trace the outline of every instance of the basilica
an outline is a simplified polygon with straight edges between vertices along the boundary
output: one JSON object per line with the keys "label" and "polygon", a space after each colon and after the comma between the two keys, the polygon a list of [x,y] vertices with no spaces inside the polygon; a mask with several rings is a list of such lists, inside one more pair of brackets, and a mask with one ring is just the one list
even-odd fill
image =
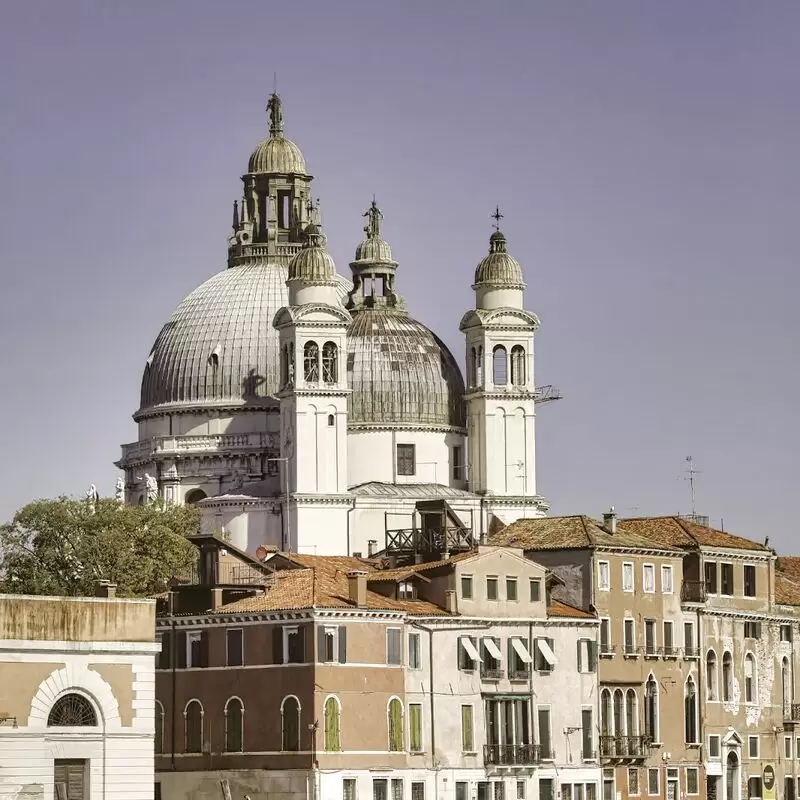
{"label": "basilica", "polygon": [[466,382],[455,359],[437,335],[411,316],[402,295],[402,269],[384,235],[384,217],[374,199],[365,214],[364,239],[356,245],[348,279],[340,275],[327,249],[318,206],[312,199],[311,178],[301,149],[285,135],[282,100],[274,93],[268,103],[269,133],[249,157],[241,200],[234,202],[227,266],[186,296],[163,327],[145,361],[137,423],[138,441],[123,445],[118,467],[124,471],[125,501],[198,504],[204,532],[218,532],[235,547],[250,554],[272,549],[313,554],[344,555],[393,549],[418,555],[473,545],[495,529],[522,517],[543,517],[549,503],[536,492],[534,409],[543,396],[534,383],[534,338],[538,317],[524,308],[524,282],[521,264],[510,254],[497,217],[485,257],[476,254],[473,307],[464,313],[460,325],[465,347]]}

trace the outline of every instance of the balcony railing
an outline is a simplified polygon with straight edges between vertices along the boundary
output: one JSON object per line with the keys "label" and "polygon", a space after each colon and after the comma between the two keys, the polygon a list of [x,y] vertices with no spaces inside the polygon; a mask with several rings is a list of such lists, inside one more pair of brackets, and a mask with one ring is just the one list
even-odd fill
{"label": "balcony railing", "polygon": [[602,657],[611,657],[615,654],[617,645],[605,642],[601,642],[599,646],[599,655]]}
{"label": "balcony railing", "polygon": [[602,758],[611,759],[643,759],[650,755],[650,739],[645,736],[613,736],[605,735],[600,737],[600,754]]}
{"label": "balcony railing", "polygon": [[510,669],[508,675],[509,681],[527,681],[530,676],[530,669]]}
{"label": "balcony railing", "polygon": [[664,659],[665,658],[677,658],[679,654],[679,649],[673,645],[664,645],[662,649]]}
{"label": "balcony railing", "polygon": [[796,703],[788,703],[784,705],[784,722],[791,722],[795,723],[800,722],[800,704]]}
{"label": "balcony railing", "polygon": [[504,670],[500,668],[491,668],[485,667],[482,663],[480,673],[482,680],[496,681],[501,680],[504,676]]}
{"label": "balcony railing", "polygon": [[685,602],[705,602],[707,598],[707,589],[705,581],[683,581],[681,591],[681,600]]}
{"label": "balcony railing", "polygon": [[206,573],[196,565],[192,565],[178,581],[182,584],[205,586],[212,585],[261,586],[270,583],[270,576],[259,570],[246,565],[235,565],[223,563],[217,563],[211,573]]}
{"label": "balcony railing", "polygon": [[699,647],[688,645],[684,647],[684,659],[698,659],[700,655]]}
{"label": "balcony railing", "polygon": [[635,644],[627,642],[623,645],[623,651],[624,655],[629,657],[634,656],[638,656],[639,652]]}
{"label": "balcony railing", "polygon": [[504,744],[500,745],[484,745],[484,760],[486,765],[502,766],[525,765],[532,765],[539,764],[546,755],[542,750],[542,746],[538,744],[527,744],[523,745],[511,744]]}

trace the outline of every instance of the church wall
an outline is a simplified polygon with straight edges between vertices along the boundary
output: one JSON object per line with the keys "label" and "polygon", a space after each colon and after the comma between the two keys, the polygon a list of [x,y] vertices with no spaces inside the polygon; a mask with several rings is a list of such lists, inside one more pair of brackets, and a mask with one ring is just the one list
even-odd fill
{"label": "church wall", "polygon": [[270,500],[265,506],[239,506],[235,505],[203,509],[201,520],[201,534],[221,533],[237,548],[252,554],[261,545],[274,545],[280,547],[282,543],[282,514],[273,512],[274,504]]}
{"label": "church wall", "polygon": [[[462,460],[466,465],[466,437],[459,434],[422,430],[418,431],[406,430],[352,431],[348,432],[348,482],[351,487],[373,481],[402,484],[435,483],[450,486],[454,484],[452,473],[452,447],[459,444],[462,448]],[[398,475],[396,453],[398,444],[415,444],[415,473],[411,475]],[[459,481],[455,484],[460,487],[464,482]]]}

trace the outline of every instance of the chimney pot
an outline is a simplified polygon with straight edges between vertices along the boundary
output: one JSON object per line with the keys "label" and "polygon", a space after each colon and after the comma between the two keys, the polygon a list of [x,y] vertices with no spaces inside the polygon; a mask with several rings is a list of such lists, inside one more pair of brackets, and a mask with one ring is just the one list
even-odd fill
{"label": "chimney pot", "polygon": [[448,613],[453,614],[458,614],[457,595],[456,590],[446,590],[445,595],[445,608]]}
{"label": "chimney pot", "polygon": [[367,572],[358,570],[353,570],[347,573],[348,581],[348,588],[349,600],[359,608],[365,608],[367,604]]}
{"label": "chimney pot", "polygon": [[211,593],[211,605],[213,611],[220,607],[223,603],[223,592],[222,588],[212,588]]}
{"label": "chimney pot", "polygon": [[101,580],[96,582],[95,587],[95,596],[97,597],[113,599],[116,595],[117,585],[107,580]]}
{"label": "chimney pot", "polygon": [[377,540],[368,540],[368,548],[367,553],[370,558],[374,556],[377,550]]}
{"label": "chimney pot", "polygon": [[617,525],[617,517],[613,505],[608,512],[604,513],[603,518],[604,526],[609,533],[614,534],[616,533]]}

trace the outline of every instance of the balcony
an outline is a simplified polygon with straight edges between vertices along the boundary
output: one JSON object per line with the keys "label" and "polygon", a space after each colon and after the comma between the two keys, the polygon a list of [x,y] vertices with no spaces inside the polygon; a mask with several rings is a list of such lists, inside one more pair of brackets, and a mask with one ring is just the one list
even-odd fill
{"label": "balcony", "polygon": [[599,649],[599,657],[609,658],[613,657],[616,651],[616,645],[605,642],[600,642]]}
{"label": "balcony", "polygon": [[706,601],[707,597],[707,589],[705,581],[683,581],[681,589],[681,600],[684,602],[695,602],[702,603]]}
{"label": "balcony", "polygon": [[500,668],[493,668],[487,667],[483,664],[481,664],[480,676],[482,680],[493,681],[500,681],[504,676],[504,670]]}
{"label": "balcony", "polygon": [[276,449],[278,445],[277,434],[260,432],[260,433],[158,436],[147,440],[123,445],[121,463],[128,464],[149,461],[157,457],[165,457],[186,456],[199,453],[231,452],[236,453],[259,453],[266,449]]}
{"label": "balcony", "polygon": [[700,655],[699,647],[688,645],[684,647],[684,659],[699,659]]}
{"label": "balcony", "polygon": [[600,757],[607,760],[635,760],[648,758],[650,751],[650,739],[645,736],[613,736],[605,735],[600,737]]}
{"label": "balcony", "polygon": [[673,645],[664,645],[662,649],[663,657],[666,659],[677,659],[679,655],[679,649]]}
{"label": "balcony", "polygon": [[518,682],[523,681],[527,681],[530,676],[530,669],[510,669],[508,675],[509,680]]}
{"label": "balcony", "polygon": [[540,764],[543,757],[542,746],[537,744],[527,744],[523,745],[513,744],[504,744],[500,745],[484,745],[484,756],[485,766],[524,766]]}
{"label": "balcony", "polygon": [[796,703],[786,703],[784,706],[784,722],[794,724],[800,723],[800,704]]}

